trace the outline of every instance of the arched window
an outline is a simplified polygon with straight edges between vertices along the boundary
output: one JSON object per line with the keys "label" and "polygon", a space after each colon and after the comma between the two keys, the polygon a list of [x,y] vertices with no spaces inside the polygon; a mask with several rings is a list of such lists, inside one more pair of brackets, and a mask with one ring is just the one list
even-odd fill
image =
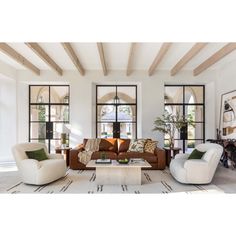
{"label": "arched window", "polygon": [[29,123],[29,142],[42,142],[48,144],[49,151],[54,151],[56,146],[60,146],[60,136],[62,132],[62,126],[69,123],[69,85],[29,85],[29,101],[30,99],[29,109],[30,116]]}
{"label": "arched window", "polygon": [[97,119],[96,124],[96,131],[97,137],[108,138],[116,137],[125,138],[136,138],[137,130],[137,119],[136,115],[137,111],[137,99],[136,95],[137,93],[137,89],[135,85],[97,85],[97,105],[96,114]]}

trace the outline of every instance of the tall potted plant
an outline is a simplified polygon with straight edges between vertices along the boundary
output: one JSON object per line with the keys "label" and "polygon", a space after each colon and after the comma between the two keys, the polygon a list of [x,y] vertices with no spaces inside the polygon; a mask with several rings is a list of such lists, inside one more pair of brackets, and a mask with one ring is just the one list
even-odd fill
{"label": "tall potted plant", "polygon": [[184,116],[180,115],[178,111],[176,114],[172,114],[166,111],[165,111],[163,115],[161,117],[157,117],[155,121],[154,122],[154,126],[153,131],[157,131],[166,134],[168,134],[169,138],[169,143],[170,149],[173,149],[174,147],[174,136],[177,130],[179,133],[181,129],[189,125],[195,127],[194,123],[193,122],[193,118],[191,114]]}

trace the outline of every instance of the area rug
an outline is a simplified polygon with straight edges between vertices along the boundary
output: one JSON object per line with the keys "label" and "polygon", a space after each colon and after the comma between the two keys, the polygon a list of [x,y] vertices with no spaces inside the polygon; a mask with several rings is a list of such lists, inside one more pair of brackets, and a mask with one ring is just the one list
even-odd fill
{"label": "area rug", "polygon": [[95,171],[72,170],[68,169],[66,176],[52,183],[46,185],[40,186],[28,185],[18,180],[16,183],[6,186],[0,190],[1,193],[15,194],[26,193],[36,194],[40,193],[57,194],[71,193],[92,194],[102,194],[106,193],[113,194],[135,194],[156,193],[160,194],[181,193],[187,194],[200,193],[224,193],[220,188],[213,184],[207,185],[189,185],[181,184],[174,180],[170,174],[168,169],[161,171],[162,170],[155,171],[157,170],[142,171],[142,185],[96,185],[96,176]]}

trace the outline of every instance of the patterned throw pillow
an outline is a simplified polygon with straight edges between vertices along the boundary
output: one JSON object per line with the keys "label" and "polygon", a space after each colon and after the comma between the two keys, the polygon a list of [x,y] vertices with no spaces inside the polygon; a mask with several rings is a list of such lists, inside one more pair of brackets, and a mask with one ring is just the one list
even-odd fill
{"label": "patterned throw pillow", "polygon": [[131,140],[128,151],[126,152],[138,152],[142,153],[144,152],[144,148],[146,141],[145,139],[135,139]]}
{"label": "patterned throw pillow", "polygon": [[154,151],[157,146],[158,142],[157,141],[147,140],[147,141],[144,148],[144,152],[153,153],[154,153]]}

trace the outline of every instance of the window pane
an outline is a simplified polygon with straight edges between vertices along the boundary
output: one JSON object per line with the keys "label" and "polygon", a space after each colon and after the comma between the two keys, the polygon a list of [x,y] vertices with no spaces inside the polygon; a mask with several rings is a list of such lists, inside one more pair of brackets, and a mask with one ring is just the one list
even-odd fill
{"label": "window pane", "polygon": [[33,103],[49,103],[49,87],[47,86],[31,86],[30,89],[31,87],[30,94],[30,102]]}
{"label": "window pane", "polygon": [[200,105],[201,106],[189,105],[187,106],[185,106],[185,113],[186,115],[190,114],[192,116],[193,120],[193,121],[202,122],[203,120],[203,113],[204,107]]}
{"label": "window pane", "polygon": [[114,99],[116,95],[116,87],[114,86],[104,86],[102,87],[98,86],[97,89],[97,102],[100,103],[113,103],[114,101]]}
{"label": "window pane", "polygon": [[46,145],[47,148],[48,146],[49,141],[45,139],[43,140],[30,140],[30,142],[35,143],[42,143]]}
{"label": "window pane", "polygon": [[98,121],[107,122],[115,122],[116,118],[116,107],[112,105],[98,105],[97,108],[97,119]]}
{"label": "window pane", "polygon": [[120,138],[131,139],[137,138],[136,137],[136,124],[134,123],[120,123]]}
{"label": "window pane", "polygon": [[195,127],[188,125],[188,139],[203,139],[203,123],[195,123]]}
{"label": "window pane", "polygon": [[132,105],[121,105],[123,106],[118,106],[118,121],[121,122],[132,122],[136,121],[136,106]]}
{"label": "window pane", "polygon": [[[174,140],[174,147],[177,148],[181,148],[182,150],[183,146],[183,140]],[[170,147],[169,142],[169,140],[165,139],[164,142],[164,147]],[[181,150],[180,152],[182,152]]]}
{"label": "window pane", "polygon": [[187,153],[191,153],[197,145],[203,143],[203,140],[189,140],[185,141],[185,148],[186,146],[185,151]]}
{"label": "window pane", "polygon": [[97,136],[100,138],[113,138],[113,123],[97,123]]}
{"label": "window pane", "polygon": [[67,103],[68,105],[69,101],[69,86],[51,86],[50,89],[50,102],[53,103]]}
{"label": "window pane", "polygon": [[55,153],[55,150],[56,148],[61,146],[61,141],[59,140],[50,140],[50,150],[51,148],[50,152],[52,153]]}
{"label": "window pane", "polygon": [[60,121],[69,122],[69,106],[67,105],[51,105],[51,121]]}
{"label": "window pane", "polygon": [[196,140],[189,140],[185,141],[185,148],[186,146],[185,151],[187,153],[191,153],[194,149],[196,146]]}
{"label": "window pane", "polygon": [[166,111],[170,114],[176,115],[177,113],[178,112],[181,116],[183,113],[183,106],[181,105],[166,105],[165,107],[165,111]]}
{"label": "window pane", "polygon": [[165,98],[163,99],[165,99],[165,103],[183,103],[183,87],[181,86],[165,86],[165,95],[164,93]]}
{"label": "window pane", "polygon": [[64,133],[69,134],[70,132],[70,125],[65,123],[61,123],[55,122],[53,124],[53,138],[55,139],[59,138],[59,139],[61,138],[61,134]]}
{"label": "window pane", "polygon": [[192,103],[190,104],[197,103],[203,103],[203,87],[201,86],[186,86],[185,89],[185,103]]}
{"label": "window pane", "polygon": [[117,95],[119,98],[120,103],[134,103],[135,105],[136,101],[136,87],[127,86],[123,87],[125,86],[121,86],[117,87]]}
{"label": "window pane", "polygon": [[41,105],[31,105],[30,108],[30,117],[31,121],[48,121],[49,117],[48,105],[44,105],[40,104]]}
{"label": "window pane", "polygon": [[31,133],[30,137],[33,139],[45,139],[46,137],[46,123],[31,123]]}

